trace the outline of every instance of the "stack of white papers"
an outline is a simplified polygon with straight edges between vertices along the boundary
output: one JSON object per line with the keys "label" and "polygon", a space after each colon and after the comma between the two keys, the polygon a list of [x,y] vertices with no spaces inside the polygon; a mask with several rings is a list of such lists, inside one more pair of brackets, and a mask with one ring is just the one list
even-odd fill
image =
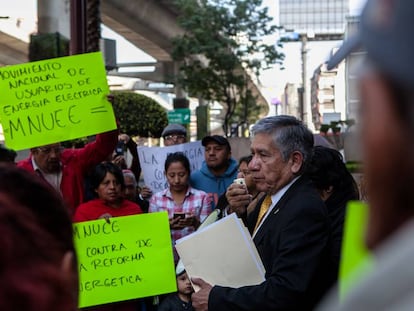
{"label": "stack of white papers", "polygon": [[[200,277],[210,284],[233,287],[237,288],[243,286],[260,284],[264,281],[265,270],[256,248],[248,231],[241,220],[234,214],[232,214],[187,236],[176,241],[176,249],[187,272],[190,277]],[[198,292],[198,287],[194,289]]]}

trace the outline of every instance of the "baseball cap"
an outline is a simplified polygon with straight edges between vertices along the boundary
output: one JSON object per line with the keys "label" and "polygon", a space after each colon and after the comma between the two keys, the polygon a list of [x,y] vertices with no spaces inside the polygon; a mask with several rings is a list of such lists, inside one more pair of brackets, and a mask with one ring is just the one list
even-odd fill
{"label": "baseball cap", "polygon": [[187,135],[187,131],[185,127],[183,125],[179,124],[168,124],[163,130],[161,136],[164,137],[171,134],[181,134],[186,136]]}
{"label": "baseball cap", "polygon": [[412,39],[412,29],[414,29],[414,0],[368,0],[361,14],[360,24],[356,35],[347,39],[335,54],[330,59],[327,64],[328,71],[335,67],[352,52],[361,46],[365,49],[370,60],[374,62],[379,69],[397,81],[414,85],[414,63],[413,59],[414,51],[414,42]]}
{"label": "baseball cap", "polygon": [[227,150],[231,150],[231,147],[228,141],[225,137],[218,135],[213,135],[211,136],[205,136],[202,140],[202,145],[205,146],[210,142],[213,141],[217,143],[219,145],[225,146],[229,149]]}
{"label": "baseball cap", "polygon": [[179,276],[185,272],[186,272],[185,269],[185,268],[181,260],[179,260],[176,266],[176,276]]}

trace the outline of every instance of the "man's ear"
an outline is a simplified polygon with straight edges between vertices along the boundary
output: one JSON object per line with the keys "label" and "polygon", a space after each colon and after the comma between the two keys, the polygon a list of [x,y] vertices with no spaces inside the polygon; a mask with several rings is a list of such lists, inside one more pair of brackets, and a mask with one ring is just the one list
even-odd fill
{"label": "man's ear", "polygon": [[303,164],[303,157],[302,153],[298,151],[294,151],[290,156],[291,166],[291,170],[293,174],[297,174],[301,169]]}

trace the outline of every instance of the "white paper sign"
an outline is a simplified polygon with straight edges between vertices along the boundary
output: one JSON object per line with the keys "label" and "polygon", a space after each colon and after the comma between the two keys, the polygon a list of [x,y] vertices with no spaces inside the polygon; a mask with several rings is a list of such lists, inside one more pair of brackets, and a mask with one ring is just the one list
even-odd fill
{"label": "white paper sign", "polygon": [[176,152],[182,152],[186,155],[190,162],[191,173],[192,172],[201,168],[201,165],[204,159],[204,148],[201,144],[201,141],[196,141],[182,144],[164,147],[138,147],[138,154],[144,179],[145,185],[151,188],[154,193],[164,190],[168,186],[164,172],[164,166],[167,155]]}

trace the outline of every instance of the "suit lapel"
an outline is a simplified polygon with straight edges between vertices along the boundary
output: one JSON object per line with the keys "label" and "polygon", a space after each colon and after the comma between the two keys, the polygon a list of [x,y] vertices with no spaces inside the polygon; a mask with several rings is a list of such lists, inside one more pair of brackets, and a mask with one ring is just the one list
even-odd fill
{"label": "suit lapel", "polygon": [[279,213],[284,207],[289,198],[296,193],[297,188],[301,186],[303,183],[303,179],[301,176],[299,179],[295,181],[287,191],[280,199],[277,204],[271,207],[270,209],[270,213],[269,214],[263,222],[255,236],[253,240],[255,244],[261,243],[260,242],[266,234],[267,230],[266,230],[269,225],[274,225],[274,221],[275,217],[277,217]]}
{"label": "suit lapel", "polygon": [[[281,199],[276,205],[271,207],[270,209],[270,213],[263,222],[259,228],[253,240],[254,240],[255,244],[258,244],[264,236],[266,232],[266,231],[265,227],[271,222],[274,217],[277,217],[278,211],[279,213],[281,206],[282,208]],[[276,213],[273,212],[276,211]]]}

